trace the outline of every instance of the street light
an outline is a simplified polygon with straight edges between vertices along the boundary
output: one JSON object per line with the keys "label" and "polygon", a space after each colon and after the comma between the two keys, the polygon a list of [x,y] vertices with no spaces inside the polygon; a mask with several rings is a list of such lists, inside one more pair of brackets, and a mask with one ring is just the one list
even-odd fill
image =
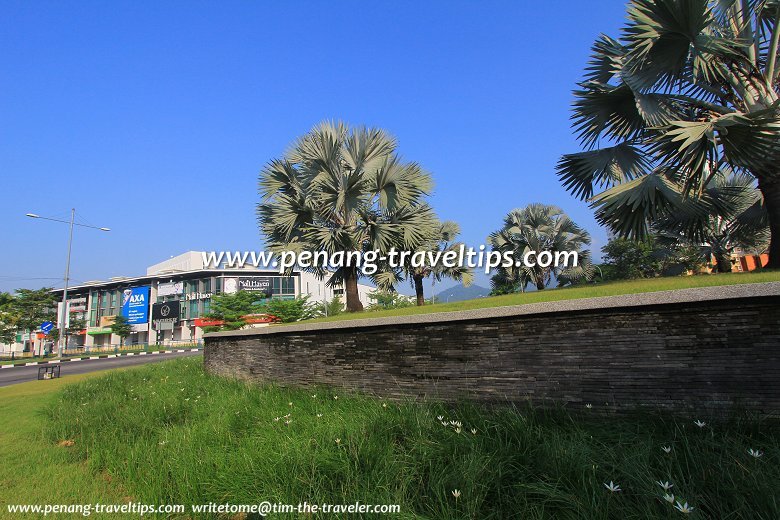
{"label": "street light", "polygon": [[64,280],[64,287],[62,303],[62,314],[58,318],[59,335],[58,342],[58,353],[57,358],[61,361],[63,351],[67,345],[67,335],[65,331],[65,327],[67,322],[68,312],[67,300],[69,279],[69,274],[73,233],[73,227],[76,226],[86,227],[103,231],[111,231],[106,227],[98,227],[85,224],[75,223],[75,208],[72,208],[70,221],[41,216],[33,213],[27,213],[26,216],[32,218],[40,219],[69,224],[69,234],[67,258]]}

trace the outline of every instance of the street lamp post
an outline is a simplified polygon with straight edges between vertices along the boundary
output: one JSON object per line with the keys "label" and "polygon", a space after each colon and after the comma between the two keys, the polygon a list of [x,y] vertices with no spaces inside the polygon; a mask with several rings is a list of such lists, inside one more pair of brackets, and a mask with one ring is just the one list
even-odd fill
{"label": "street lamp post", "polygon": [[61,360],[63,352],[67,345],[67,340],[66,327],[68,315],[68,308],[67,301],[69,281],[69,275],[73,234],[73,230],[74,226],[78,226],[101,230],[102,231],[111,231],[106,227],[100,227],[77,223],[75,223],[75,208],[72,208],[69,221],[46,217],[31,213],[26,214],[27,217],[69,224],[69,235],[66,266],[64,280],[64,284],[61,315],[58,316],[59,337],[58,338],[57,359]]}

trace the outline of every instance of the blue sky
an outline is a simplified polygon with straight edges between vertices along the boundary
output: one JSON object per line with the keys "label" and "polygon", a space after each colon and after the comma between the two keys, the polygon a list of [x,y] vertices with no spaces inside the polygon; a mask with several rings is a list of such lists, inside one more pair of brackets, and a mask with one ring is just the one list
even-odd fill
{"label": "blue sky", "polygon": [[3,198],[0,207],[0,290],[57,284],[64,271],[67,227],[24,217],[29,212],[63,218],[75,206],[82,222],[113,228],[109,233],[77,228],[71,271],[74,281],[143,274],[146,266],[187,250],[260,249],[262,244],[254,216],[258,170],[270,159],[281,155],[291,141],[325,118],[383,127],[398,137],[402,155],[431,171],[437,186],[430,200],[441,218],[459,221],[466,242],[477,247],[511,209],[533,202],[556,204],[592,233],[594,252],[607,240],[586,205],[562,190],[553,170],[560,154],[579,150],[569,126],[571,92],[582,73],[592,43],[601,31],[615,36],[626,14],[624,1],[478,2],[123,2],[34,2],[6,0],[0,3],[0,174]]}

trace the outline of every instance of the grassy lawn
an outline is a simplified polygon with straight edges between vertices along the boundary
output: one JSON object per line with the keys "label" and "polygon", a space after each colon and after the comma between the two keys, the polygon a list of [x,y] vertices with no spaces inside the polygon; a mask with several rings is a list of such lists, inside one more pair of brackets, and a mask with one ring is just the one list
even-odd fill
{"label": "grassy lawn", "polygon": [[[47,501],[93,495],[105,502],[126,494],[142,502],[183,504],[283,502],[399,504],[403,513],[392,518],[676,518],[681,514],[662,498],[664,492],[655,481],[670,481],[675,498],[694,507],[691,518],[742,518],[773,519],[780,518],[780,426],[777,421],[739,417],[724,419],[645,414],[617,417],[600,413],[599,404],[573,411],[394,401],[322,388],[305,390],[251,385],[205,375],[199,356],[110,373],[64,387],[56,397],[36,391],[36,386],[14,387],[15,399],[3,398],[0,419],[3,428],[4,498],[22,496]],[[74,441],[71,449],[56,448],[61,440]],[[612,480],[622,491],[610,492],[604,485]],[[33,412],[46,405],[46,420]],[[748,454],[750,448],[764,452],[758,459]],[[696,418],[708,422],[701,428],[693,424]],[[38,430],[45,423],[45,438]]]}
{"label": "grassy lawn", "polygon": [[37,504],[103,502],[121,502],[126,495],[121,485],[113,481],[107,473],[93,472],[82,457],[74,455],[71,448],[57,446],[45,432],[47,419],[43,412],[57,397],[57,392],[67,385],[100,376],[100,372],[90,374],[70,376],[50,381],[36,381],[0,388],[0,487],[0,518],[10,518],[5,505],[20,503]]}
{"label": "grassy lawn", "polygon": [[384,311],[377,311],[339,315],[307,321],[307,323],[409,315],[528,304],[535,303],[616,295],[642,293],[680,289],[780,281],[780,270],[764,270],[758,272],[687,276],[609,282],[566,288],[554,288],[531,292],[491,297],[448,303],[440,303],[418,307],[409,307]]}

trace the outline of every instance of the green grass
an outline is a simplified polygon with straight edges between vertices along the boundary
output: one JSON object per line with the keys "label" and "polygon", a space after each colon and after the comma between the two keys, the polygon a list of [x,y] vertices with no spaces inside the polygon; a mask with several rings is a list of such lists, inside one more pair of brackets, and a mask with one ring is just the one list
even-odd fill
{"label": "green grass", "polygon": [[438,303],[419,307],[415,306],[391,310],[341,314],[334,316],[309,320],[305,323],[310,323],[409,315],[477,309],[586,298],[704,287],[780,281],[780,270],[763,270],[745,273],[711,274],[608,282],[565,288],[554,288],[531,292],[475,299],[449,303]]}
{"label": "green grass", "polygon": [[[655,480],[672,481],[674,494],[696,508],[691,518],[742,518],[773,519],[780,518],[780,426],[776,420],[741,417],[719,420],[703,417],[643,413],[632,416],[601,414],[599,408],[575,410],[496,407],[428,402],[399,402],[324,388],[305,390],[247,384],[204,374],[199,356],[112,373],[64,387],[56,400],[49,401],[46,424],[47,454],[60,439],[74,440],[74,447],[62,451],[70,468],[88,467],[94,482],[98,475],[108,475],[137,500],[148,503],[200,504],[210,502],[241,504],[263,501],[333,503],[401,504],[402,514],[392,518],[519,518],[677,518],[680,514],[661,499],[662,491]],[[36,453],[24,445],[3,449],[17,453],[16,467]],[[451,425],[443,426],[437,416],[463,423],[460,433]],[[612,480],[624,490],[613,494],[603,486]],[[749,447],[764,451],[763,457],[756,459],[747,454]],[[23,474],[43,483],[34,466]],[[56,478],[53,485],[61,497],[66,483]],[[705,429],[693,425],[694,418],[708,421]],[[28,402],[16,408],[16,413],[32,405]],[[451,492],[457,489],[462,493],[457,501]]]}
{"label": "green grass", "polygon": [[126,495],[121,484],[112,481],[108,474],[91,470],[83,458],[74,456],[70,448],[58,447],[45,432],[47,419],[42,412],[57,398],[57,392],[68,384],[100,376],[96,373],[72,376],[46,381],[36,381],[0,388],[0,518],[8,518],[6,504],[40,504],[102,502],[120,503]]}

